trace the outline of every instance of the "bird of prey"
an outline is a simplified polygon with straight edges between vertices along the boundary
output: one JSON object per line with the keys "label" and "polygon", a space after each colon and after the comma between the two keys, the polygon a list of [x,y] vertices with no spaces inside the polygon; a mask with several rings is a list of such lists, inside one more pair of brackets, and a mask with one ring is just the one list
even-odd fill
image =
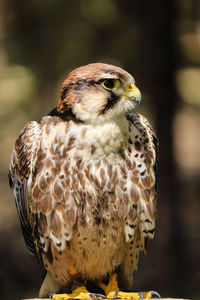
{"label": "bird of prey", "polygon": [[[37,258],[47,273],[40,289],[39,296],[44,297],[53,292],[53,299],[61,299],[78,298],[88,299],[90,295],[88,284],[92,283],[100,287],[108,298],[116,297],[121,298],[140,298],[139,294],[131,292],[127,293],[120,291],[119,288],[130,289],[133,283],[133,273],[137,268],[139,251],[146,251],[146,242],[154,237],[155,225],[155,184],[156,180],[155,175],[157,139],[147,119],[133,110],[141,102],[141,95],[133,77],[127,72],[119,67],[101,63],[94,63],[74,69],[67,77],[63,83],[58,104],[50,113],[39,120],[27,123],[20,133],[12,152],[9,173],[10,186],[12,187],[23,234],[27,247]],[[67,294],[56,294],[60,292],[67,292]]]}

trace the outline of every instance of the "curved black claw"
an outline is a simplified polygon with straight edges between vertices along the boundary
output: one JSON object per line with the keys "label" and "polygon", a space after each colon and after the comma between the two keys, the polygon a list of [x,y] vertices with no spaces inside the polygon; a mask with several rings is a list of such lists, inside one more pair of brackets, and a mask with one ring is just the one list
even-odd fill
{"label": "curved black claw", "polygon": [[153,296],[157,296],[155,297],[161,298],[160,294],[158,292],[154,291],[149,291],[149,293]]}
{"label": "curved black claw", "polygon": [[115,291],[111,299],[111,300],[115,300],[113,299],[117,296],[118,292],[119,291]]}

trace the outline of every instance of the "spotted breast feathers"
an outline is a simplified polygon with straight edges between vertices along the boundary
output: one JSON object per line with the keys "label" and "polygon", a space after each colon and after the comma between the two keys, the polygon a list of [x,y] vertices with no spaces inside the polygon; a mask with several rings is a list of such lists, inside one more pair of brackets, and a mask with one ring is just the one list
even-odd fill
{"label": "spotted breast feathers", "polygon": [[[127,114],[129,136],[124,148],[116,153],[106,153],[98,158],[98,146],[90,143],[87,134],[89,130],[89,126],[72,121],[64,121],[57,116],[46,116],[38,122],[30,122],[23,130],[16,143],[11,162],[10,173],[11,182],[18,181],[18,185],[28,190],[27,196],[19,203],[24,207],[21,213],[26,221],[28,216],[29,237],[31,232],[33,240],[37,241],[38,247],[47,253],[50,242],[60,251],[64,250],[68,241],[72,239],[77,228],[86,226],[104,228],[111,222],[115,223],[117,217],[123,221],[125,239],[128,243],[133,239],[135,230],[139,231],[143,241],[147,237],[152,238],[155,230],[155,177],[154,173],[156,149],[156,139],[146,120],[138,114]],[[117,229],[113,228],[113,235],[117,235]],[[37,231],[38,237],[34,236]]]}

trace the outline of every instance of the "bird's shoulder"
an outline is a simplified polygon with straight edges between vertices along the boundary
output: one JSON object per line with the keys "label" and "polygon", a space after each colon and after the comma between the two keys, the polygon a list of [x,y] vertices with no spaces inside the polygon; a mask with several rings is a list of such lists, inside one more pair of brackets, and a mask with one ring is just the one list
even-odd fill
{"label": "bird's shoulder", "polygon": [[35,121],[29,121],[20,132],[18,137],[15,143],[11,156],[9,171],[10,182],[11,188],[12,186],[12,180],[11,180],[13,176],[16,176],[20,183],[23,184],[24,179],[29,177],[31,166],[35,158],[35,154],[38,148],[39,143],[41,134],[41,131],[39,123]]}
{"label": "bird's shoulder", "polygon": [[[43,159],[49,155],[49,144],[52,148],[52,155],[54,155],[54,147],[57,142],[61,146],[62,142],[58,140],[60,136],[68,136],[70,125],[73,127],[73,124],[80,123],[75,117],[72,112],[67,112],[66,114],[62,115],[59,114],[56,109],[53,109],[48,115],[44,116],[37,121],[32,121],[28,122],[20,132],[18,137],[15,143],[11,156],[10,166],[9,170],[9,174],[15,173],[15,175],[19,178],[20,182],[23,182],[23,178],[28,178],[31,173],[36,175],[39,170],[38,169],[39,162],[42,163]],[[72,144],[72,137],[69,142]]]}
{"label": "bird's shoulder", "polygon": [[142,145],[145,152],[149,151],[150,149],[155,155],[154,159],[156,160],[157,158],[158,145],[159,145],[158,139],[154,129],[153,128],[151,124],[146,117],[138,113],[130,113],[126,115],[126,117],[129,123],[130,139],[131,137],[132,143],[134,140],[134,145],[137,151],[137,148],[140,149]]}

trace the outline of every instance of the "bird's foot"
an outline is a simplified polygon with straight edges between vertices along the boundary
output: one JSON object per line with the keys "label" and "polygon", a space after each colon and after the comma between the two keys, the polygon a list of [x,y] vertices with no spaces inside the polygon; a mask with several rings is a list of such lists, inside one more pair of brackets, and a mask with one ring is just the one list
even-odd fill
{"label": "bird's foot", "polygon": [[98,286],[102,289],[107,297],[108,297],[109,294],[113,292],[113,293],[118,292],[119,292],[119,289],[117,281],[117,274],[115,273],[116,274],[112,274],[109,279],[109,282],[106,286],[106,284],[102,282],[98,282]]}
{"label": "bird's foot", "polygon": [[115,299],[123,299],[134,300],[132,299],[137,300],[149,299],[153,296],[148,292],[124,292],[121,291],[117,292],[111,292],[107,294],[108,299],[114,300]]}
{"label": "bird's foot", "polygon": [[81,299],[86,300],[94,298],[92,294],[85,288],[87,287],[81,286],[76,289],[70,294],[55,294],[51,295],[51,299],[56,300],[60,300],[77,299]]}
{"label": "bird's foot", "polygon": [[107,285],[102,282],[98,282],[99,287],[102,288],[106,295],[108,299],[114,300],[115,299],[126,299],[130,300],[134,299],[137,300],[141,299],[141,300],[145,299],[149,299],[153,296],[157,296],[160,297],[160,295],[156,292],[123,292],[119,290],[117,279],[117,274],[112,274],[110,277],[109,282]]}

